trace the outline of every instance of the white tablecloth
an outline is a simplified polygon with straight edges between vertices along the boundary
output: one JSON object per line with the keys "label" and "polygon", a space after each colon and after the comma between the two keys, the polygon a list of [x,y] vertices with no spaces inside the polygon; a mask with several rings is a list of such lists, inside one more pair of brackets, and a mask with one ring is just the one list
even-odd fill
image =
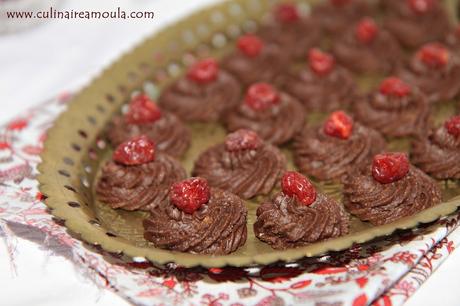
{"label": "white tablecloth", "polygon": [[[105,10],[119,6],[126,11],[143,10],[152,10],[156,14],[154,20],[104,20],[98,21],[76,20],[51,20],[22,32],[0,36],[0,123],[22,112],[21,111],[61,92],[76,89],[88,82],[104,67],[147,35],[189,12],[217,0],[83,0],[64,0],[59,3],[63,9]],[[97,288],[76,271],[72,264],[64,258],[52,256],[45,250],[33,243],[19,238],[17,244],[16,269],[14,274],[4,245],[0,243],[0,286],[1,290],[0,305],[10,306],[15,305],[57,306],[66,305],[101,305],[120,306],[128,304],[114,293]],[[424,305],[441,305],[450,306],[459,305],[460,269],[460,252],[453,253],[441,267],[415,294],[408,302],[407,306]]]}

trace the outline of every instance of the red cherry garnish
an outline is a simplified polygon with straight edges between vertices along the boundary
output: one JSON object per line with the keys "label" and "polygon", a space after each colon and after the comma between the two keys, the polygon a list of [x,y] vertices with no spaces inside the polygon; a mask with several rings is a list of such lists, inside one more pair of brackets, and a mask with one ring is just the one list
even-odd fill
{"label": "red cherry garnish", "polygon": [[189,79],[201,84],[206,84],[214,81],[217,79],[219,71],[219,66],[216,60],[212,58],[208,58],[200,61],[194,64],[189,70],[187,76]]}
{"label": "red cherry garnish", "polygon": [[355,29],[355,33],[357,40],[365,44],[368,44],[372,42],[377,37],[379,29],[377,25],[373,19],[369,17],[364,17],[358,24]]}
{"label": "red cherry garnish", "polygon": [[251,85],[248,90],[245,99],[245,103],[250,107],[255,110],[262,111],[268,109],[273,106],[279,103],[280,99],[279,93],[274,87],[267,83],[256,83]]}
{"label": "red cherry garnish", "polygon": [[253,150],[258,148],[262,143],[261,139],[256,132],[248,129],[240,129],[236,131],[227,135],[225,143],[226,150],[231,152],[235,151],[248,150]]}
{"label": "red cherry garnish", "polygon": [[325,52],[323,52],[319,49],[317,48],[313,48],[309,50],[308,56],[309,64],[312,71],[316,73],[317,75],[322,76],[329,74],[333,69],[335,65],[335,60],[333,56]]}
{"label": "red cherry garnish", "polygon": [[344,6],[349,4],[353,1],[351,0],[330,0],[330,3],[335,6],[338,7]]}
{"label": "red cherry garnish", "polygon": [[262,52],[264,45],[263,41],[257,36],[248,34],[243,36],[239,38],[237,43],[238,49],[246,55],[250,57],[256,57]]}
{"label": "red cherry garnish", "polygon": [[211,196],[210,192],[210,188],[206,179],[198,177],[194,177],[179,182],[173,183],[170,188],[170,200],[172,204],[182,211],[189,214],[193,214],[197,210],[204,204],[208,203]]}
{"label": "red cherry garnish", "polygon": [[459,137],[460,135],[460,115],[457,115],[452,117],[444,123],[446,124],[444,125],[449,134],[450,134],[455,137]]}
{"label": "red cherry garnish", "polygon": [[304,176],[297,172],[293,171],[287,171],[283,176],[281,181],[281,185],[282,191],[287,196],[295,198],[303,204],[308,206],[315,202],[317,194],[315,188],[311,182]]}
{"label": "red cherry garnish", "polygon": [[330,136],[342,139],[348,139],[352,132],[353,126],[353,122],[352,118],[342,111],[334,111],[328,118],[325,122],[323,126],[324,133]]}
{"label": "red cherry garnish", "polygon": [[298,10],[296,6],[294,4],[288,3],[284,3],[286,4],[281,4],[276,7],[275,10],[275,16],[278,21],[282,23],[292,23],[296,22],[300,19],[300,15]]}
{"label": "red cherry garnish", "polygon": [[151,162],[155,160],[155,143],[147,137],[145,135],[141,135],[124,142],[118,146],[114,152],[112,157],[115,162],[128,166],[139,165]]}
{"label": "red cherry garnish", "polygon": [[372,174],[375,180],[383,184],[391,183],[397,181],[401,179],[408,173],[409,169],[409,161],[407,155],[404,153],[382,153],[374,156],[372,167]]}
{"label": "red cherry garnish", "polygon": [[428,43],[416,52],[416,57],[428,67],[433,68],[441,68],[447,65],[449,61],[450,57],[450,53],[448,49],[439,43]]}
{"label": "red cherry garnish", "polygon": [[423,14],[428,12],[432,10],[435,4],[435,1],[437,0],[406,0],[408,4],[412,11],[418,14]]}
{"label": "red cherry garnish", "polygon": [[159,119],[160,119],[162,114],[158,106],[145,94],[140,94],[142,95],[138,95],[131,100],[128,111],[124,116],[125,120],[128,124],[146,124],[154,122]]}
{"label": "red cherry garnish", "polygon": [[381,82],[380,87],[380,93],[387,96],[401,97],[405,97],[411,93],[411,87],[400,79],[396,77],[389,77],[387,78]]}

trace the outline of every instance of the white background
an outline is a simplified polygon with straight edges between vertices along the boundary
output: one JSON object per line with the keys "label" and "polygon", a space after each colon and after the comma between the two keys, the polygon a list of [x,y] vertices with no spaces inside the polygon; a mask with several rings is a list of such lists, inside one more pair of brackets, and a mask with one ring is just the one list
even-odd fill
{"label": "white background", "polygon": [[[118,6],[127,11],[142,10],[148,9],[155,12],[155,18],[151,20],[114,20],[92,21],[83,20],[75,21],[50,20],[45,23],[21,32],[0,36],[0,123],[19,114],[24,110],[61,92],[76,89],[90,81],[99,71],[146,36],[173,21],[179,17],[216,0],[70,0],[57,0],[62,9],[86,10],[105,10]],[[32,242],[18,239],[18,254],[16,258],[17,276],[12,273],[5,247],[0,242],[0,305],[9,306],[17,305],[52,306],[72,305],[127,306],[126,302],[111,292],[97,288],[89,281],[77,273],[72,264],[62,257],[51,256]],[[439,305],[450,306],[459,305],[460,271],[460,252],[455,252],[408,302],[407,306],[424,305]]]}

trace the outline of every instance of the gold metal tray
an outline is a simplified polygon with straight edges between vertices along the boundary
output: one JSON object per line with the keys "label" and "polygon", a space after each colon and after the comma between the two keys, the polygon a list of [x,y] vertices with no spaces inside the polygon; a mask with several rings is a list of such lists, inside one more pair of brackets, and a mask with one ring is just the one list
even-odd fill
{"label": "gold metal tray", "polygon": [[[247,202],[249,211],[248,230],[248,242],[236,252],[225,256],[208,256],[173,252],[154,248],[143,239],[141,221],[145,213],[113,210],[97,201],[93,189],[100,168],[111,152],[101,136],[108,121],[136,91],[143,90],[155,98],[164,86],[180,75],[195,57],[219,56],[228,51],[236,37],[242,33],[254,30],[267,15],[275,1],[259,0],[235,0],[222,3],[199,12],[171,26],[147,40],[117,61],[74,98],[67,111],[60,116],[49,132],[39,169],[40,190],[47,196],[46,203],[57,218],[64,220],[68,229],[90,244],[99,245],[108,252],[120,253],[141,259],[146,259],[161,264],[173,262],[186,267],[201,265],[207,267],[217,267],[226,265],[241,266],[272,263],[278,261],[294,261],[306,256],[317,256],[328,252],[347,249],[355,243],[363,243],[377,237],[391,234],[399,229],[409,229],[421,223],[427,223],[454,212],[460,205],[460,187],[456,182],[439,182],[444,191],[444,203],[393,223],[381,226],[373,226],[353,218],[350,234],[342,237],[312,244],[304,247],[282,251],[274,250],[254,237],[252,228],[259,199]],[[221,142],[225,134],[223,128],[213,124],[192,124],[193,143],[183,162],[189,172],[200,151],[214,143]],[[340,186],[317,184],[322,190],[340,199]],[[435,119],[440,120],[453,112],[452,104],[447,104],[436,111]],[[393,149],[406,149],[408,141],[391,141]],[[374,78],[363,78],[360,83],[365,88],[373,85]],[[312,1],[298,0],[300,6],[306,13]],[[308,121],[317,121],[322,115],[309,115]],[[452,13],[456,1],[447,1]],[[282,149],[289,156],[288,147]]]}

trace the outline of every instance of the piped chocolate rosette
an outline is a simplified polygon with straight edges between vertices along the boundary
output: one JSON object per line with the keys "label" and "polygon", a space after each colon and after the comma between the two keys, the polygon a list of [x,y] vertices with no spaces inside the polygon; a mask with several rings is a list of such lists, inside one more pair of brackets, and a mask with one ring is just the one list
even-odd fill
{"label": "piped chocolate rosette", "polygon": [[272,144],[278,145],[286,142],[293,138],[295,134],[301,130],[305,121],[305,113],[302,106],[296,99],[285,93],[277,90],[271,85],[267,83],[256,83],[249,87],[244,100],[236,109],[228,114],[224,119],[225,124],[228,130],[232,132],[241,129],[249,129],[254,131],[264,140]]}
{"label": "piped chocolate rosette", "polygon": [[238,105],[241,97],[242,88],[241,85],[234,76],[220,68],[216,60],[209,58],[195,63],[189,70],[186,76],[180,79],[164,90],[159,99],[159,103],[162,108],[172,112],[185,121],[213,122],[218,120],[222,114]]}
{"label": "piped chocolate rosette", "polygon": [[143,221],[145,239],[152,242],[155,247],[176,251],[199,254],[224,255],[235,251],[244,244],[247,238],[247,227],[246,223],[247,211],[243,201],[237,196],[229,192],[214,188],[210,188],[207,181],[202,178],[190,178],[172,185],[168,202],[163,205],[161,209],[152,210],[150,216]]}
{"label": "piped chocolate rosette", "polygon": [[384,27],[395,36],[402,45],[409,48],[417,48],[428,42],[441,40],[449,30],[451,26],[449,21],[449,17],[441,1],[437,0],[386,0],[381,1],[385,14],[383,21]]}
{"label": "piped chocolate rosette", "polygon": [[430,131],[427,137],[423,137],[416,139],[412,142],[411,155],[411,161],[424,172],[437,179],[460,179],[460,114],[447,120],[444,124],[437,128]]}
{"label": "piped chocolate rosette", "polygon": [[284,91],[296,98],[304,105],[305,109],[312,111],[331,111],[343,108],[350,104],[356,95],[356,85],[351,74],[344,68],[336,64],[335,58],[331,55],[316,48],[312,48],[308,53],[308,66],[300,71],[283,75],[278,78],[277,82]]}
{"label": "piped chocolate rosette", "polygon": [[407,68],[403,70],[399,73],[400,77],[409,83],[419,88],[426,95],[430,102],[443,102],[460,96],[460,57],[449,50],[445,45],[438,43],[430,43],[425,45],[416,52]]}
{"label": "piped chocolate rosette", "polygon": [[412,136],[426,133],[430,111],[430,107],[425,95],[421,93],[418,89],[412,87],[398,78],[394,77],[389,77],[381,82],[379,90],[369,93],[364,99],[360,99],[353,103],[353,111],[355,119],[364,124],[381,132],[384,136],[393,137],[401,137]]}
{"label": "piped chocolate rosette", "polygon": [[322,32],[317,22],[311,18],[303,16],[296,5],[288,3],[277,5],[273,12],[271,21],[261,27],[257,33],[262,39],[280,46],[287,56],[293,59],[302,59],[311,47],[319,44],[322,39]]}
{"label": "piped chocolate rosette", "polygon": [[257,219],[254,225],[254,232],[256,237],[260,240],[268,244],[275,249],[284,249],[305,246],[315,242],[344,235],[348,233],[349,229],[349,216],[341,204],[324,194],[317,192],[315,188],[307,178],[296,172],[286,172],[283,177],[281,183],[282,192],[275,195],[272,199],[261,204],[257,210]]}
{"label": "piped chocolate rosette", "polygon": [[274,43],[266,42],[257,36],[248,34],[239,38],[237,42],[237,50],[223,59],[221,63],[223,68],[233,74],[243,85],[248,86],[258,82],[272,82],[279,73],[287,66],[289,58],[285,53],[280,46]]}
{"label": "piped chocolate rosette", "polygon": [[143,210],[148,211],[157,207],[160,203],[166,199],[168,194],[170,185],[186,177],[186,172],[178,161],[172,157],[162,153],[155,152],[155,144],[148,138],[144,135],[140,135],[119,145],[113,154],[112,159],[103,166],[100,177],[97,184],[96,191],[98,199],[104,203],[115,209],[119,208],[130,211],[137,210]]}
{"label": "piped chocolate rosette", "polygon": [[406,154],[402,153],[384,153],[375,156],[372,163],[364,171],[352,174],[348,177],[344,183],[344,204],[348,211],[363,221],[368,221],[374,225],[380,225],[390,223],[404,217],[407,217],[440,203],[442,199],[440,190],[435,181],[419,169],[409,164],[409,161]]}
{"label": "piped chocolate rosette", "polygon": [[380,133],[357,122],[354,122],[352,118],[342,111],[336,111],[329,116],[322,126],[311,127],[307,126],[302,133],[296,136],[294,144],[294,156],[295,164],[302,173],[312,176],[323,181],[340,181],[341,178],[351,171],[361,167],[372,159],[374,155],[383,151],[386,147],[386,143],[383,137]]}
{"label": "piped chocolate rosette", "polygon": [[115,147],[128,140],[136,136],[145,135],[151,139],[155,139],[157,150],[164,152],[172,156],[179,157],[183,155],[190,145],[191,139],[190,131],[180,120],[177,116],[169,112],[160,110],[159,107],[147,96],[142,94],[133,98],[130,103],[128,110],[124,115],[114,117],[110,123],[107,132],[107,136],[111,144]]}
{"label": "piped chocolate rosette", "polygon": [[393,72],[396,68],[400,66],[404,56],[401,48],[398,42],[389,32],[381,28],[371,17],[365,17],[359,21],[356,25],[352,26],[342,37],[337,39],[333,46],[333,52],[339,62],[345,67],[356,73],[386,73]]}
{"label": "piped chocolate rosette", "polygon": [[212,186],[229,191],[245,199],[249,199],[255,196],[268,194],[279,180],[282,174],[286,169],[286,159],[279,149],[265,142],[254,132],[250,130],[241,129],[228,135],[224,143],[213,146],[201,154],[197,160],[193,171],[193,175],[202,177],[208,180]]}
{"label": "piped chocolate rosette", "polygon": [[326,0],[312,7],[312,18],[316,20],[324,31],[329,34],[335,36],[343,33],[344,30],[351,24],[363,17],[372,15],[375,9],[368,1],[364,0]]}

